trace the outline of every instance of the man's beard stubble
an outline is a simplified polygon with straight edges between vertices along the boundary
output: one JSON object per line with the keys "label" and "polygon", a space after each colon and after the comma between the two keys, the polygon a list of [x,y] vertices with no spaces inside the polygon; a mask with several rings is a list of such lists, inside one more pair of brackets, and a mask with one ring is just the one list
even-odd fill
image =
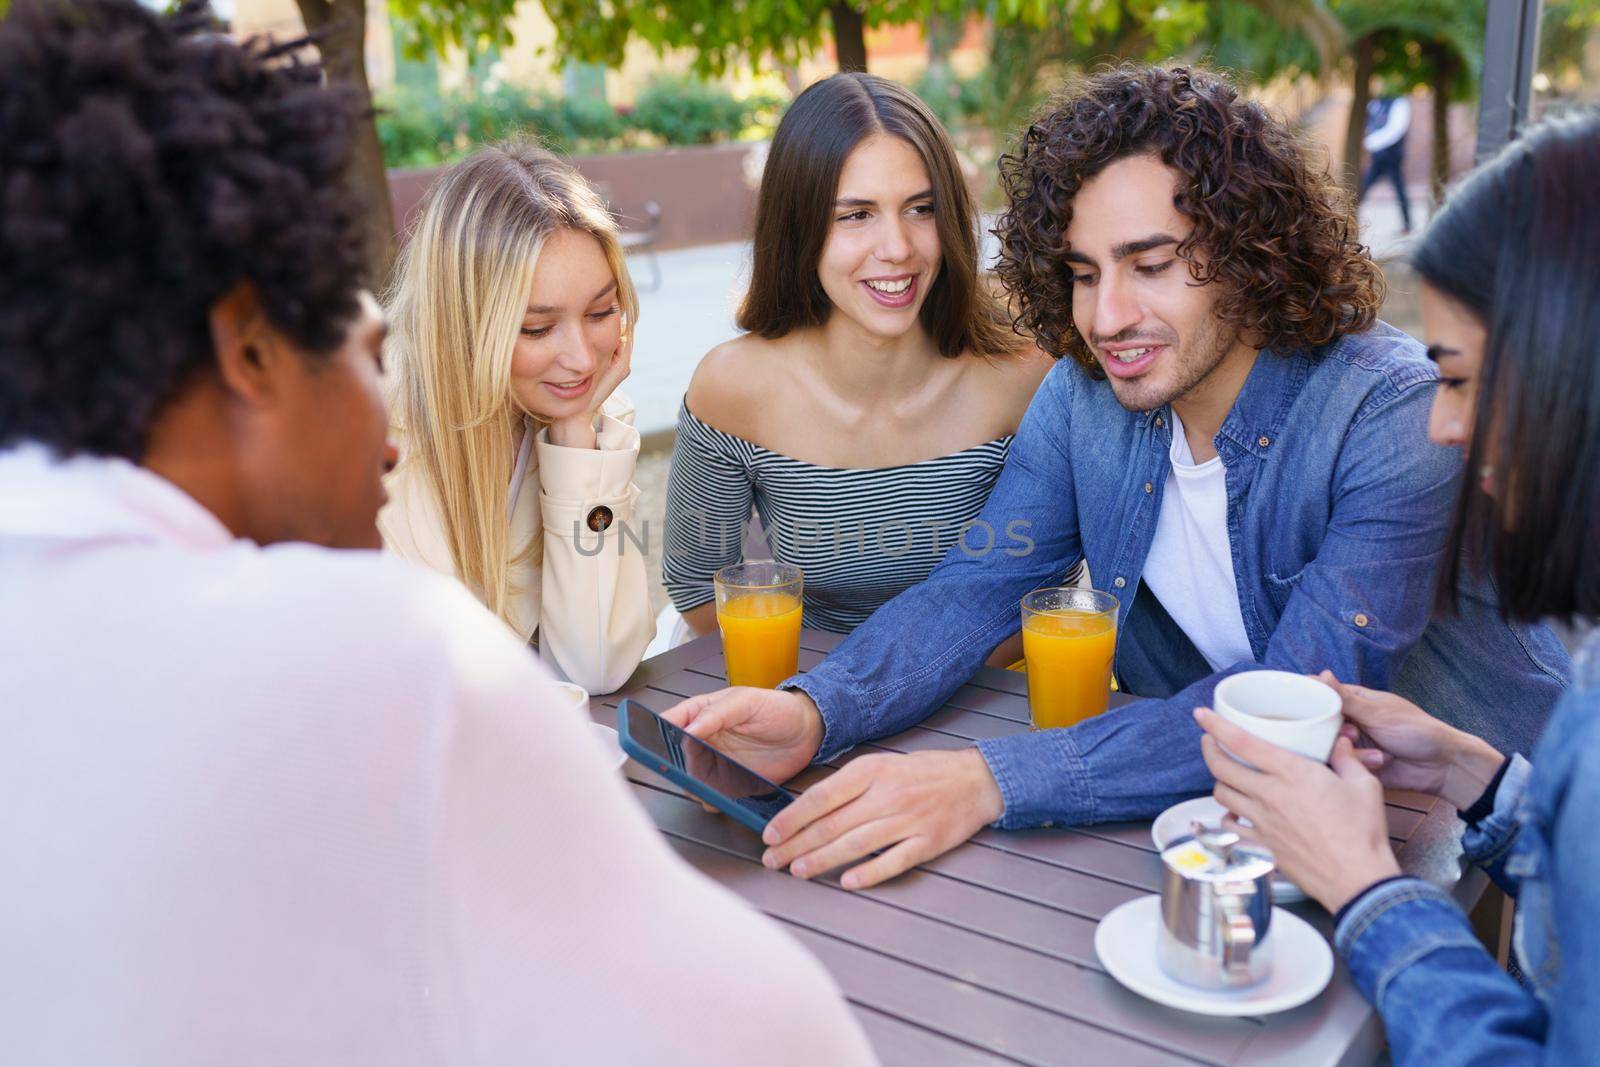
{"label": "man's beard stubble", "polygon": [[1214,316],[1207,316],[1204,329],[1198,332],[1189,342],[1170,346],[1175,359],[1170,384],[1148,381],[1148,375],[1132,380],[1123,380],[1107,375],[1117,401],[1127,410],[1143,412],[1161,408],[1181,398],[1197,387],[1218,368],[1237,342],[1237,331],[1230,331]]}

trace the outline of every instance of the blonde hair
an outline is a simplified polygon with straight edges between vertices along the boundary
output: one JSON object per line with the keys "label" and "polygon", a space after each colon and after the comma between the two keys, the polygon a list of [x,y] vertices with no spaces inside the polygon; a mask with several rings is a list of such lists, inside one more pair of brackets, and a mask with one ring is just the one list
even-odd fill
{"label": "blonde hair", "polygon": [[625,338],[637,318],[637,296],[627,271],[615,224],[598,194],[569,163],[532,144],[510,143],[484,148],[443,174],[427,193],[418,225],[398,261],[395,282],[385,297],[391,332],[386,346],[394,377],[391,408],[405,452],[401,467],[414,465],[437,506],[456,573],[482,602],[510,625],[511,566],[542,557],[540,537],[525,545],[509,545],[508,499],[514,465],[513,442],[518,425],[528,415],[510,393],[511,364],[541,247],[550,235],[565,228],[586,232],[597,238],[613,271]]}

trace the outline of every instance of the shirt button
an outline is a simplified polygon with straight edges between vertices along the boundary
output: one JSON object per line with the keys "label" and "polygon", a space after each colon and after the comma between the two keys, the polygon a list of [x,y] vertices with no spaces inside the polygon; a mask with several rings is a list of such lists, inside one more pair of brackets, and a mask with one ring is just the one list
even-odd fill
{"label": "shirt button", "polygon": [[1265,448],[1269,446],[1271,442],[1270,437],[1263,435],[1258,438],[1258,445],[1263,448]]}
{"label": "shirt button", "polygon": [[1125,578],[1119,576],[1114,579],[1113,586],[1119,589],[1125,587],[1126,583]]}
{"label": "shirt button", "polygon": [[597,506],[590,511],[586,519],[586,525],[592,532],[601,532],[605,530],[612,524],[614,516],[610,508],[603,506]]}
{"label": "shirt button", "polygon": [[1153,484],[1147,481],[1144,485],[1144,490],[1147,495],[1153,492]]}
{"label": "shirt button", "polygon": [[1352,620],[1357,627],[1366,627],[1369,623],[1369,617],[1363,613],[1358,613],[1354,615]]}
{"label": "shirt button", "polygon": [[1159,428],[1164,427],[1164,422],[1163,418],[1158,416],[1155,420],[1155,425]]}

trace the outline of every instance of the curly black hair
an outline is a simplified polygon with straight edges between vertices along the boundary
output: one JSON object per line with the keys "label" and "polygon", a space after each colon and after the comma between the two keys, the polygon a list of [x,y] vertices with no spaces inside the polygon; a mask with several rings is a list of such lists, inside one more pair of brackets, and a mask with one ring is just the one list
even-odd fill
{"label": "curly black hair", "polygon": [[1198,282],[1220,281],[1217,317],[1253,344],[1282,351],[1310,350],[1371,326],[1386,293],[1381,272],[1357,238],[1358,224],[1348,197],[1325,169],[1314,169],[1296,135],[1257,103],[1243,99],[1221,75],[1194,68],[1125,65],[1105,69],[1065,87],[1027,128],[1015,153],[1000,158],[1001,177],[1011,202],[995,231],[1002,249],[996,273],[1014,298],[1016,327],[1056,357],[1070,356],[1098,375],[1095,359],[1071,321],[1073,274],[1064,259],[1074,197],[1085,182],[1119,159],[1152,152],[1181,175],[1175,202],[1195,228],[1176,250]]}
{"label": "curly black hair", "polygon": [[141,459],[151,423],[164,403],[213,360],[208,310],[241,280],[254,284],[271,324],[311,353],[336,349],[357,310],[363,270],[357,201],[342,182],[357,105],[348,93],[325,87],[319,67],[301,58],[304,42],[240,44],[219,33],[204,3],[191,3],[164,17],[131,0],[16,0],[0,28],[0,447],[31,439],[66,455],[84,453]]}

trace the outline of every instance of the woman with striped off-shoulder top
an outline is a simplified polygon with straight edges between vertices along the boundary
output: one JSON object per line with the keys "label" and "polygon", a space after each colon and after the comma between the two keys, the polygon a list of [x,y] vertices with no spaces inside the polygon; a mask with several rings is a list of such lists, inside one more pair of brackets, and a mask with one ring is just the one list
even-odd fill
{"label": "woman with striped off-shoulder top", "polygon": [[[680,413],[668,493],[663,577],[674,604],[694,634],[715,629],[712,573],[741,559],[752,505],[760,517],[773,557],[805,572],[805,625],[846,633],[901,591],[921,581],[958,542],[965,551],[1027,551],[1026,529],[992,530],[973,524],[1003,466],[1013,433],[1050,361],[1010,329],[1001,308],[977,276],[976,211],[948,137],[926,106],[901,85],[870,75],[847,72],[819,82],[796,98],[774,137],[759,195],[751,281],[736,320],[744,334],[710,351],[695,373]],[[1016,658],[1004,647],[995,659]]]}

